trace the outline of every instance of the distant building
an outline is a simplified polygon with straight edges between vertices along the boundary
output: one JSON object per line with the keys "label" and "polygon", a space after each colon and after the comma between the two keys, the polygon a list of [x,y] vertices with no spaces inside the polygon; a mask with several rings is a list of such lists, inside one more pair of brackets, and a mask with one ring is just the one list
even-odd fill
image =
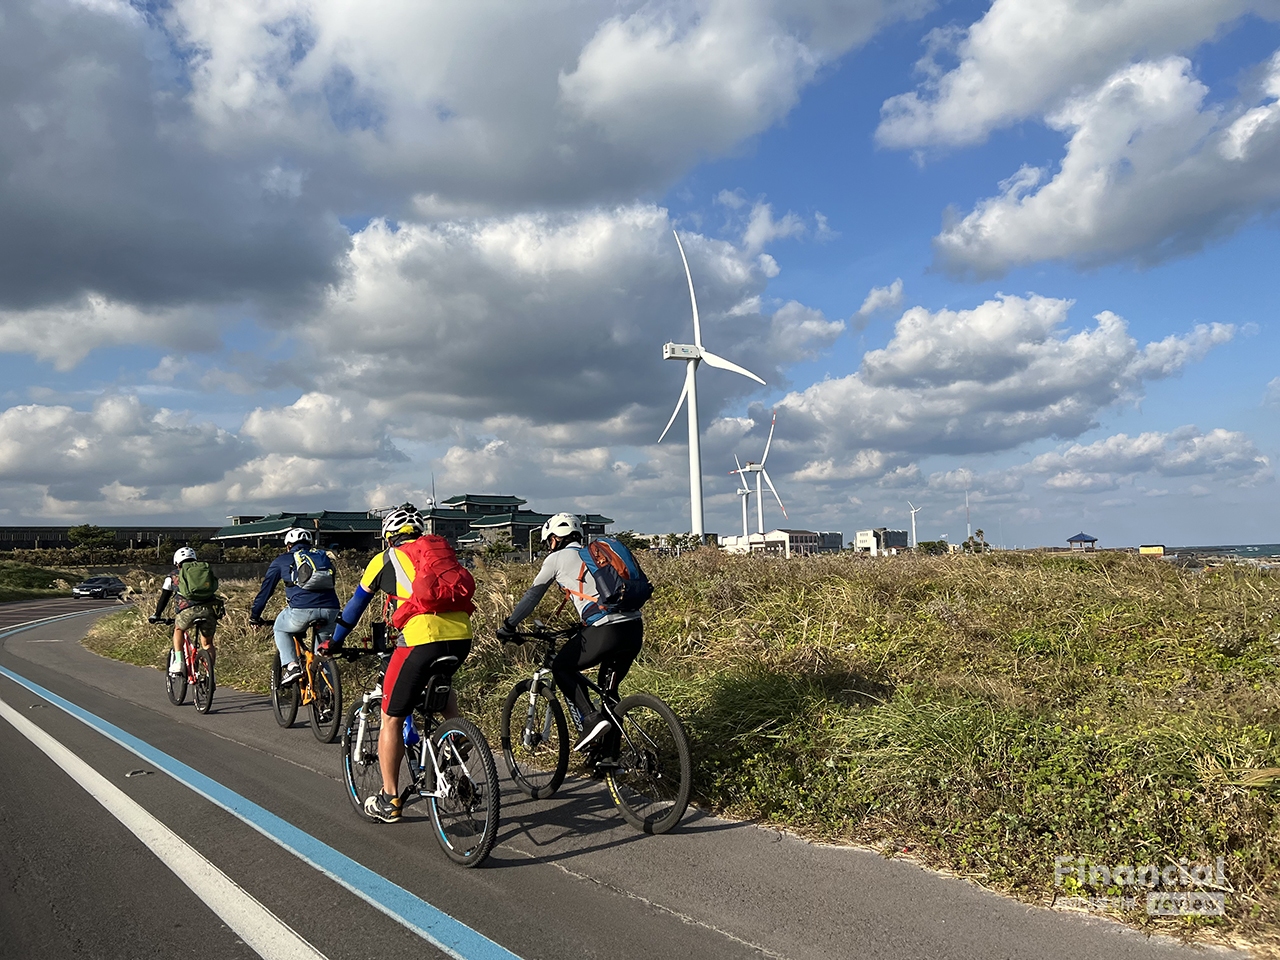
{"label": "distant building", "polygon": [[764,534],[751,534],[746,537],[729,535],[720,538],[720,547],[730,553],[767,553],[789,558],[795,556],[807,556],[840,549],[843,542],[843,533],[819,533],[812,531],[779,528]]}
{"label": "distant building", "polygon": [[1072,550],[1092,551],[1096,549],[1097,538],[1082,532],[1068,539],[1068,544]]}
{"label": "distant building", "polygon": [[857,531],[855,537],[854,548],[857,552],[868,553],[873,556],[885,553],[895,553],[900,550],[906,550],[909,544],[907,532],[885,528],[873,528],[875,529]]}
{"label": "distant building", "polygon": [[[219,528],[212,526],[142,526],[113,524],[105,527],[115,533],[115,541],[113,547],[117,549],[155,547],[161,540],[180,544],[209,541]],[[47,549],[70,548],[75,546],[68,537],[69,526],[42,526],[24,525],[0,527],[0,551],[23,549]]]}
{"label": "distant building", "polygon": [[1140,545],[1138,551],[1140,556],[1145,556],[1164,557],[1167,548],[1161,544],[1152,544],[1150,545]]}
{"label": "distant building", "polygon": [[842,532],[836,531],[818,532],[819,542],[819,552],[840,552],[843,548],[844,544]]}
{"label": "distant building", "polygon": [[260,546],[282,540],[285,532],[295,527],[312,530],[315,544],[326,547],[336,544],[340,549],[372,550],[377,548],[381,533],[381,519],[377,514],[367,511],[319,511],[315,512],[285,512],[264,516],[233,516],[228,518],[232,523],[217,530],[210,539],[220,542],[225,546]]}

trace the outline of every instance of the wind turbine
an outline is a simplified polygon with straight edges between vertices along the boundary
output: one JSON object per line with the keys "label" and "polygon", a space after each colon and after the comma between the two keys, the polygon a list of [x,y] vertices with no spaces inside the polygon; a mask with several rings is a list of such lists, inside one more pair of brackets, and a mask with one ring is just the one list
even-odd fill
{"label": "wind turbine", "polygon": [[771,444],[772,438],[776,424],[776,411],[774,411],[769,434],[761,461],[757,463],[750,461],[744,467],[740,465],[736,472],[742,477],[745,485],[745,474],[750,473],[755,473],[758,533],[764,534],[761,477],[767,483],[782,511],[784,518],[787,518],[787,513],[778,493],[764,467]]}
{"label": "wind turbine", "polygon": [[918,542],[916,534],[916,514],[923,508],[917,508],[908,500],[911,516],[911,530],[912,548],[918,547]]}
{"label": "wind turbine", "polygon": [[671,427],[682,406],[687,399],[692,534],[702,539],[704,533],[701,463],[696,388],[696,372],[699,362],[704,361],[710,366],[741,374],[764,385],[765,381],[753,373],[705,349],[702,344],[699,315],[694,288],[686,256],[677,233],[673,230],[684,266],[688,283],[692,309],[694,336],[694,344],[677,344],[670,341],[663,346],[663,360],[681,360],[686,362],[685,383],[672,415],[658,440],[659,444]]}
{"label": "wind turbine", "polygon": [[747,541],[749,537],[748,512],[748,501],[752,493],[750,487],[746,484],[742,466],[735,454],[735,462],[738,468],[740,488],[736,491],[738,495],[742,500],[743,542]]}

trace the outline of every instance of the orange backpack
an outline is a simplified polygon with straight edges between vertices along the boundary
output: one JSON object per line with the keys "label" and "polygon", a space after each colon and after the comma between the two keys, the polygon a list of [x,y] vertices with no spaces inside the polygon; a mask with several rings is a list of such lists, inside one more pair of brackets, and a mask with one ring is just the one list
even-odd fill
{"label": "orange backpack", "polygon": [[444,537],[436,535],[424,535],[404,545],[391,550],[390,558],[402,580],[404,572],[395,551],[402,551],[412,564],[415,570],[409,598],[400,600],[391,618],[392,626],[401,630],[412,617],[423,614],[438,614],[460,612],[471,614],[475,608],[473,600],[475,582],[470,572],[460,564],[453,548]]}

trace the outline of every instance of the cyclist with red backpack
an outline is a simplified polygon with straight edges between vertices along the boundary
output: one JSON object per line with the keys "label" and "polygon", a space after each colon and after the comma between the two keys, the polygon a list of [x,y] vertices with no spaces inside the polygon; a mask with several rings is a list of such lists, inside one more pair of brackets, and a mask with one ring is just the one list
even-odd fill
{"label": "cyclist with red backpack", "polygon": [[198,560],[196,550],[186,545],[178,549],[172,558],[176,568],[163,583],[154,614],[148,620],[157,624],[176,592],[173,647],[168,670],[174,674],[182,674],[186,669],[182,656],[182,634],[199,620],[201,646],[210,652],[211,663],[216,656],[214,641],[217,623],[223,613],[223,603],[217,596],[218,580],[207,562]]}
{"label": "cyclist with red backpack", "polygon": [[286,551],[271,563],[251,607],[250,623],[255,626],[263,625],[261,618],[267,603],[279,583],[284,581],[287,605],[273,620],[274,639],[280,654],[282,667],[280,686],[286,687],[298,682],[304,667],[297,656],[292,636],[306,632],[309,623],[320,619],[326,623],[315,632],[321,645],[332,637],[341,604],[335,589],[336,575],[331,559],[324,551],[312,549],[312,534],[308,529],[295,527],[287,531],[284,538]]}
{"label": "cyclist with red backpack", "polygon": [[[400,818],[399,773],[404,754],[402,723],[421,700],[437,659],[455,655],[459,667],[471,649],[474,579],[459,563],[452,547],[442,536],[424,535],[426,521],[410,502],[393,509],[383,520],[382,535],[389,546],[369,562],[354,593],[339,617],[332,643],[321,650],[330,654],[340,647],[378,590],[386,595],[386,622],[399,636],[383,680],[382,721],[377,748],[384,789],[365,800],[365,813],[384,822],[395,822]],[[460,717],[455,694],[451,693],[442,715],[447,719]]]}
{"label": "cyclist with red backpack", "polygon": [[605,713],[596,709],[589,695],[589,689],[580,671],[590,667],[612,668],[615,690],[640,652],[643,642],[643,623],[640,608],[653,592],[651,586],[625,546],[613,538],[600,538],[587,546],[579,517],[562,512],[550,518],[542,528],[541,537],[551,550],[532,584],[497,631],[499,640],[516,636],[515,626],[531,614],[552,584],[558,584],[573,605],[583,625],[558,652],[551,666],[557,685],[581,718],[581,734],[574,747],[575,752],[610,741],[605,735],[613,725]]}

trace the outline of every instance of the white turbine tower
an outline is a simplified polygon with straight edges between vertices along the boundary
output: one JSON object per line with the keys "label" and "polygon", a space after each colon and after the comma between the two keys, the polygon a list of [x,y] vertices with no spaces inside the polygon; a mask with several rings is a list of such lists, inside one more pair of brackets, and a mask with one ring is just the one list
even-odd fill
{"label": "white turbine tower", "polygon": [[671,417],[659,438],[659,444],[668,432],[686,399],[688,403],[689,466],[692,534],[700,538],[705,534],[703,517],[702,482],[696,388],[696,370],[699,362],[706,361],[710,366],[734,372],[754,380],[764,386],[765,381],[753,373],[705,349],[702,344],[698,309],[690,270],[678,235],[673,230],[687,276],[692,309],[694,336],[694,344],[677,344],[670,341],[663,346],[663,360],[681,360],[687,362],[684,386]]}
{"label": "white turbine tower", "polygon": [[782,511],[784,518],[787,518],[787,513],[778,493],[765,469],[765,464],[776,425],[776,410],[772,419],[770,431],[761,461],[757,463],[750,461],[744,466],[740,466],[736,472],[742,477],[745,486],[745,475],[749,473],[755,473],[755,491],[757,507],[757,526],[759,535],[764,533],[761,478],[767,483]]}
{"label": "white turbine tower", "polygon": [[916,534],[916,514],[923,508],[917,508],[908,500],[911,516],[911,544],[912,548],[918,547],[918,542]]}
{"label": "white turbine tower", "polygon": [[752,491],[745,481],[745,477],[742,466],[735,454],[735,463],[738,469],[740,488],[736,491],[742,502],[743,541],[747,541],[749,537],[748,508],[748,502],[751,495]]}

